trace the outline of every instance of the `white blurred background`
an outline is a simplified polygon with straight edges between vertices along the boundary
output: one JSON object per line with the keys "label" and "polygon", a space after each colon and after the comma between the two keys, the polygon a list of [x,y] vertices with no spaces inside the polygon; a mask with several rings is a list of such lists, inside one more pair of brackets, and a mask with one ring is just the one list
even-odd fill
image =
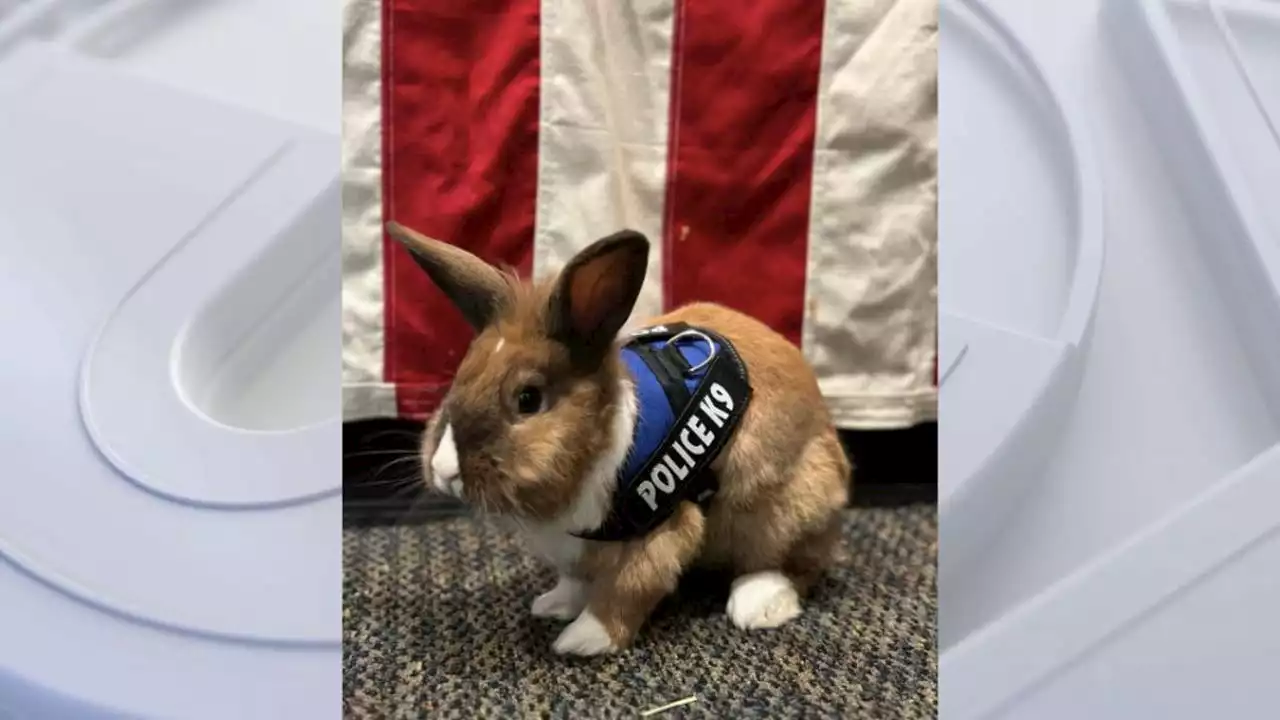
{"label": "white blurred background", "polygon": [[143,76],[268,115],[332,133],[340,132],[341,55],[334,52],[341,35],[341,14],[337,5],[328,13],[309,11],[316,4],[310,0],[0,0],[0,61],[21,42],[42,41],[118,65]]}

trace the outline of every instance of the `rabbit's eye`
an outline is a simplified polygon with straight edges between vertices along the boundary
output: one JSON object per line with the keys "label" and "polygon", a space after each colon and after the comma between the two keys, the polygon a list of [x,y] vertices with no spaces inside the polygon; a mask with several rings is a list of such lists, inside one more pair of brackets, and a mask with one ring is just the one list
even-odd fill
{"label": "rabbit's eye", "polygon": [[543,408],[543,394],[539,388],[531,386],[524,386],[519,391],[517,398],[517,404],[518,412],[523,415],[530,415],[540,412]]}

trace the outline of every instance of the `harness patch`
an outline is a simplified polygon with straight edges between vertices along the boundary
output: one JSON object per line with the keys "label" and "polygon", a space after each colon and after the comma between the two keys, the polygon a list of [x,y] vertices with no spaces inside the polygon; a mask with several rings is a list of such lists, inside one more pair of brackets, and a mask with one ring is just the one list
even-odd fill
{"label": "harness patch", "polygon": [[619,474],[610,515],[601,528],[577,536],[597,540],[626,540],[644,535],[671,516],[681,501],[690,500],[706,507],[719,488],[711,466],[738,425],[752,395],[745,365],[727,340],[713,331],[681,323],[647,328],[636,333],[623,348],[623,360],[636,386],[639,409],[631,453]]}

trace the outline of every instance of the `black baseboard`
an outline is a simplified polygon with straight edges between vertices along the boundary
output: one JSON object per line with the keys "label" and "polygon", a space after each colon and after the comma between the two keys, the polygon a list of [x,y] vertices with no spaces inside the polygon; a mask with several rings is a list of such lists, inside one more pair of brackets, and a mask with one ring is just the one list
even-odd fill
{"label": "black baseboard", "polygon": [[938,497],[937,467],[938,461],[936,421],[898,430],[873,430],[841,431],[841,440],[854,464],[852,505],[858,507],[894,506],[921,503],[936,504]]}
{"label": "black baseboard", "polygon": [[[456,516],[466,512],[465,507],[453,500],[423,491],[417,478],[420,471],[417,449],[422,423],[406,420],[379,419],[345,423],[343,438],[344,447],[343,476],[344,525],[355,526],[415,523],[435,518]],[[880,507],[937,502],[937,423],[928,423],[901,430],[869,431],[843,431],[840,436],[856,467],[851,504],[856,507]]]}

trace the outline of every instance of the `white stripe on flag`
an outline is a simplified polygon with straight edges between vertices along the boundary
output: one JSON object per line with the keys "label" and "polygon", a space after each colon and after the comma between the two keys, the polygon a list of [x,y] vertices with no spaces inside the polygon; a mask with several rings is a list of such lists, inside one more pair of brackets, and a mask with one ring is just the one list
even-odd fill
{"label": "white stripe on flag", "polygon": [[933,383],[936,328],[937,189],[936,168],[938,10],[936,0],[829,0],[825,18],[812,197],[803,345],[839,426],[850,428],[901,428],[937,417],[937,393]]}
{"label": "white stripe on flag", "polygon": [[670,88],[675,0],[637,0],[633,2],[580,2],[576,0],[543,0],[541,22],[541,114],[536,225],[533,273],[538,278],[563,266],[575,252],[600,237],[627,227],[644,233],[652,242],[648,273],[632,318],[642,318],[662,312],[662,225],[667,167]]}
{"label": "white stripe on flag", "polygon": [[382,50],[381,3],[377,0],[348,0],[344,3],[343,124],[342,151],[342,251],[343,285],[342,310],[343,418],[349,420],[367,417],[388,417],[396,415],[395,389],[384,382],[384,338],[382,192],[381,54]]}

